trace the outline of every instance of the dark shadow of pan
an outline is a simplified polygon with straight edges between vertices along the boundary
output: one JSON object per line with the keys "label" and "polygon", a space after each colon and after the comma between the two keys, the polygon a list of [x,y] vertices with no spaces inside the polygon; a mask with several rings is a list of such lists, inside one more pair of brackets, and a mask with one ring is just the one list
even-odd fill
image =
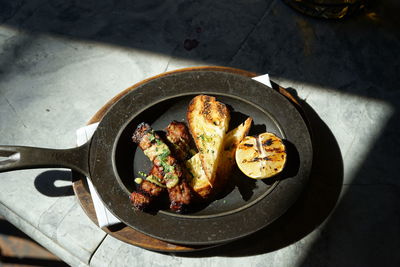
{"label": "dark shadow of pan", "polygon": [[35,178],[34,185],[37,190],[44,195],[51,197],[55,197],[68,196],[74,195],[72,185],[60,186],[56,186],[55,183],[57,181],[72,181],[71,175],[71,171],[52,170],[50,171],[46,171],[40,174]]}

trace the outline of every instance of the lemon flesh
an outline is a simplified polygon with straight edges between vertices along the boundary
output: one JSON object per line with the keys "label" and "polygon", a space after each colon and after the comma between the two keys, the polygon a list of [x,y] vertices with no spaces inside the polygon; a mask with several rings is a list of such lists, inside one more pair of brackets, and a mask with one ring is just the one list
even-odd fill
{"label": "lemon flesh", "polygon": [[285,165],[287,157],[285,146],[282,139],[271,133],[263,133],[256,136],[247,136],[240,142],[235,154],[236,163],[241,171],[248,177],[256,179],[262,179],[272,177],[276,175],[282,171]]}

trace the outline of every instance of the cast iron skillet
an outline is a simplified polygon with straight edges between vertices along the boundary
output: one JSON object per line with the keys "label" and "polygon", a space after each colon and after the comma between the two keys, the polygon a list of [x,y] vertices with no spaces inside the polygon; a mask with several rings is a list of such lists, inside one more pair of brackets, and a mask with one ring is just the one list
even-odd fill
{"label": "cast iron skillet", "polygon": [[[149,236],[172,243],[190,245],[207,245],[224,243],[246,236],[264,227],[283,214],[295,201],[306,184],[311,169],[312,159],[312,146],[309,132],[303,119],[293,104],[276,91],[247,77],[231,73],[205,70],[178,73],[160,77],[143,84],[117,101],[104,116],[90,141],[82,146],[76,148],[63,150],[15,146],[0,146],[0,155],[7,158],[0,162],[0,172],[21,169],[47,167],[67,167],[90,177],[101,199],[111,212],[127,225]],[[231,110],[231,128],[235,127],[249,116],[253,117],[254,123],[250,135],[266,131],[273,132],[285,140],[288,153],[288,161],[284,171],[278,178],[270,180],[253,180],[245,177],[237,170],[231,177],[230,190],[223,196],[207,206],[187,214],[177,214],[164,209],[153,214],[134,210],[129,201],[129,194],[135,188],[134,179],[139,171],[149,171],[150,163],[139,148],[131,142],[131,136],[137,124],[143,121],[150,123],[155,130],[162,130],[173,120],[184,121],[187,106],[190,100],[198,94],[214,95],[218,100],[228,105]]]}

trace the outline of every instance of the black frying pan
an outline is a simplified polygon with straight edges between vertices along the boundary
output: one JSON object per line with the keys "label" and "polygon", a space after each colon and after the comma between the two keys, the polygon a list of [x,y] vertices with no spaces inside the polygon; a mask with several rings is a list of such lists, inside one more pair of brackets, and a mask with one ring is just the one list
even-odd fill
{"label": "black frying pan", "polygon": [[[21,169],[47,167],[67,167],[90,177],[103,202],[113,214],[130,227],[158,239],[173,243],[191,245],[210,245],[231,241],[250,234],[264,227],[283,214],[295,201],[306,184],[312,166],[312,146],[309,132],[303,118],[292,103],[276,91],[247,77],[232,73],[197,69],[193,71],[176,73],[151,80],[141,85],[117,101],[104,116],[90,141],[80,147],[64,150],[11,146],[0,146],[0,156],[8,158],[0,162],[0,172]],[[188,214],[177,214],[167,210],[161,210],[154,214],[134,210],[129,201],[129,195],[135,186],[134,179],[139,171],[148,171],[151,164],[131,140],[131,136],[137,124],[143,121],[150,123],[155,130],[162,130],[173,120],[184,121],[187,107],[191,99],[198,94],[214,95],[218,100],[228,105],[231,110],[231,128],[235,127],[249,116],[253,117],[254,123],[250,135],[266,131],[273,132],[285,140],[288,151],[288,161],[284,171],[278,178],[270,180],[253,180],[244,176],[238,171],[234,172],[231,178],[230,190],[221,198],[200,209]]]}

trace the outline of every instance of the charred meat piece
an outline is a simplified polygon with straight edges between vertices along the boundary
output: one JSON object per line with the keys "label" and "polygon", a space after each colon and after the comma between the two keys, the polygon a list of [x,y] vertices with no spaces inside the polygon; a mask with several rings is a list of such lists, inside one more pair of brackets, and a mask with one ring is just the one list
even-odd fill
{"label": "charred meat piece", "polygon": [[139,186],[139,191],[151,197],[157,197],[161,195],[164,190],[163,189],[163,188],[147,180],[144,180]]}
{"label": "charred meat piece", "polygon": [[160,172],[156,166],[153,166],[147,178],[149,180],[143,180],[137,187],[137,191],[132,193],[130,196],[131,204],[137,209],[142,210],[146,210],[154,207],[154,202],[162,195],[165,190],[165,186],[161,184],[158,185],[155,179],[159,179],[160,175]]}
{"label": "charred meat piece", "polygon": [[141,123],[137,128],[134,133],[132,139],[142,149],[144,153],[157,168],[162,172],[163,182],[168,188],[170,188],[178,184],[179,180],[182,175],[181,167],[178,163],[176,159],[173,157],[169,148],[160,138],[156,132],[147,124]]}
{"label": "charred meat piece", "polygon": [[[170,202],[170,209],[177,211],[182,212],[186,210],[191,201],[191,196],[192,196],[190,187],[189,187],[183,178],[176,186],[167,189]],[[163,181],[163,171],[158,167],[155,164],[152,169],[148,178],[148,180],[150,176],[152,180],[157,179],[157,181]],[[152,183],[149,183],[153,185],[147,189],[142,185],[141,190],[146,192],[157,192],[157,194],[161,194],[164,190],[164,188]],[[152,195],[156,197],[159,195],[155,196],[154,193]],[[143,182],[148,182],[147,180]]]}
{"label": "charred meat piece", "polygon": [[[192,196],[191,190],[184,179],[180,178],[180,180],[177,185],[174,186],[170,188],[167,188],[168,192],[169,199],[171,203],[170,208],[175,211],[181,212],[185,211],[186,208],[190,203]],[[157,167],[155,164],[149,173],[152,175],[153,179],[157,179],[158,181],[162,181],[164,173],[159,169],[163,169],[163,167]],[[179,173],[180,177],[182,177],[182,173]],[[157,187],[160,188],[162,187]]]}
{"label": "charred meat piece", "polygon": [[168,190],[169,198],[171,203],[170,206],[171,209],[177,211],[182,212],[186,211],[191,202],[192,198],[192,193],[190,188],[185,180],[182,180],[179,184],[175,186]]}
{"label": "charred meat piece", "polygon": [[157,166],[153,166],[153,167],[150,172],[146,179],[140,185],[140,191],[152,197],[159,197],[165,189],[165,185],[162,184],[162,174]]}
{"label": "charred meat piece", "polygon": [[149,207],[152,200],[150,196],[147,195],[140,192],[132,192],[130,196],[130,200],[131,202],[134,207],[135,208],[139,210],[145,210]]}
{"label": "charred meat piece", "polygon": [[156,169],[153,173],[160,183],[164,184],[167,188],[171,204],[170,209],[180,212],[183,208],[190,203],[191,195],[189,188],[183,178],[182,168],[176,159],[172,154],[168,146],[166,145],[149,125],[145,123],[139,124],[132,137],[132,139],[143,151],[146,156],[152,161],[154,166]]}
{"label": "charred meat piece", "polygon": [[174,156],[175,156],[177,160],[182,162],[186,160],[192,156],[190,152],[195,148],[194,143],[192,139],[186,124],[182,122],[173,121],[166,127],[166,137],[170,144],[170,147]]}

